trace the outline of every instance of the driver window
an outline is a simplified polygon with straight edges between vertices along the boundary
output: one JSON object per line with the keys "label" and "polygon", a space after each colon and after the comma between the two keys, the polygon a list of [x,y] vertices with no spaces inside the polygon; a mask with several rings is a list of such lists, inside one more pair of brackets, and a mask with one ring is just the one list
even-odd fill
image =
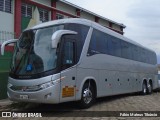
{"label": "driver window", "polygon": [[75,49],[74,51],[74,42],[70,41],[65,41],[64,48],[63,62],[63,66],[68,67],[69,67],[75,64],[75,60],[74,57],[75,59],[74,55],[75,51],[74,53]]}

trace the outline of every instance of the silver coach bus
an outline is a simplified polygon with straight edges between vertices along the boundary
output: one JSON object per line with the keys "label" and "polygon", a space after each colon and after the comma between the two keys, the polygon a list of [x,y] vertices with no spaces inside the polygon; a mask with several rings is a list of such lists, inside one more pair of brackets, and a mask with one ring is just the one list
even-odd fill
{"label": "silver coach bus", "polygon": [[94,22],[88,20],[76,18],[57,20],[38,25],[30,29],[25,30],[22,34],[19,40],[9,40],[3,43],[1,47],[1,54],[4,55],[4,47],[8,44],[15,43],[15,48],[8,80],[8,96],[12,101],[18,101],[44,103],[60,103],[70,101],[77,101],[82,108],[90,107],[94,103],[95,99],[99,97],[115,95],[136,92],[140,92],[143,94],[151,94],[153,90],[158,87],[157,72],[157,60],[155,52],[152,51],[135,42],[128,39],[123,36],[104,27]]}

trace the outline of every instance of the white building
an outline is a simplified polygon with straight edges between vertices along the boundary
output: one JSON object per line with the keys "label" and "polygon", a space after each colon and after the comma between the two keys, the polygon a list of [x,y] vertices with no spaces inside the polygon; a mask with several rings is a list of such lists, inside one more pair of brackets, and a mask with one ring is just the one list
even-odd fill
{"label": "white building", "polygon": [[25,29],[41,23],[44,22],[57,19],[69,18],[72,17],[77,18],[79,17],[91,20],[97,22],[102,25],[111,29],[121,34],[123,34],[123,30],[125,27],[124,25],[103,17],[85,9],[84,9],[65,0],[0,0],[0,23],[1,21],[0,28],[0,39],[2,43],[4,41],[3,40],[11,38],[15,35],[16,38],[19,37],[20,33]]}

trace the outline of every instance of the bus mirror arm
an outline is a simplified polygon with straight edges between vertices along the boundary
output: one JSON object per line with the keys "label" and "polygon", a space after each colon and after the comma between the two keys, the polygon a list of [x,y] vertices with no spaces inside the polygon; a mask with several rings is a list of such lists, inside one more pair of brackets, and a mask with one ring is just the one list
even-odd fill
{"label": "bus mirror arm", "polygon": [[56,31],[54,34],[53,32],[52,39],[52,48],[57,48],[57,46],[62,36],[66,34],[75,35],[77,34],[77,32],[69,30],[60,30]]}
{"label": "bus mirror arm", "polygon": [[12,40],[8,40],[2,43],[1,48],[1,55],[4,55],[4,50],[6,45],[17,42],[19,40],[17,39],[10,39]]}

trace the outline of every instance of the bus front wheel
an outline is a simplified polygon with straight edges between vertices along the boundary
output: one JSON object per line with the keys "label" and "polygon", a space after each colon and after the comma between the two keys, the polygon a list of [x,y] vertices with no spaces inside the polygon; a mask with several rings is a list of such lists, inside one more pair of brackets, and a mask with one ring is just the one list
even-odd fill
{"label": "bus front wheel", "polygon": [[81,98],[80,102],[79,107],[83,109],[86,108],[90,108],[88,107],[92,106],[95,101],[95,93],[93,87],[90,83],[85,83],[82,90]]}

